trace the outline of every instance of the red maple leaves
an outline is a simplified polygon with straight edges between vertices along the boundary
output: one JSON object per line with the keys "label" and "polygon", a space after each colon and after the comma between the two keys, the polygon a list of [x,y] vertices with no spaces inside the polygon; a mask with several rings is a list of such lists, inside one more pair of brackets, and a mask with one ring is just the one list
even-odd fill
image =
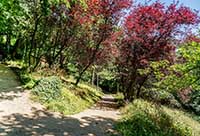
{"label": "red maple leaves", "polygon": [[140,94],[141,87],[143,86],[148,77],[150,73],[146,74],[140,74],[139,69],[144,69],[150,67],[149,63],[152,61],[157,61],[167,59],[171,62],[173,62],[175,55],[176,44],[180,41],[180,36],[188,35],[186,31],[184,31],[183,26],[187,26],[192,25],[198,23],[198,14],[190,9],[186,7],[177,5],[176,3],[166,6],[157,0],[155,3],[149,4],[141,5],[143,4],[135,5],[133,8],[125,19],[122,29],[123,34],[122,34],[120,39],[117,44],[118,50],[118,55],[116,61],[118,67],[119,73],[120,78],[125,89],[125,95],[128,99],[132,99],[134,94],[138,97]]}
{"label": "red maple leaves", "polygon": [[122,45],[121,49],[121,53],[130,58],[134,59],[134,65],[140,65],[147,64],[147,62],[153,60],[157,60],[167,58],[175,49],[175,45],[172,43],[175,42],[176,37],[179,33],[184,34],[184,31],[180,30],[182,25],[191,25],[197,23],[198,19],[197,13],[186,7],[181,6],[179,7],[175,4],[171,4],[170,6],[166,7],[158,1],[150,5],[139,5],[134,8],[127,17],[125,21],[124,28],[124,34],[125,34]]}

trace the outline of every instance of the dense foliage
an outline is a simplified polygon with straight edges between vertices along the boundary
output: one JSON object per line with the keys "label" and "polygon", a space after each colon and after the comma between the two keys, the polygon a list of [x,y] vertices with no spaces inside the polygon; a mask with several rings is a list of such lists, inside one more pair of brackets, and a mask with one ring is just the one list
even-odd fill
{"label": "dense foliage", "polygon": [[98,100],[99,100],[102,94],[102,92],[98,89],[89,85],[85,84],[79,84],[79,86],[75,86],[71,84],[70,85],[70,81],[67,82],[67,85],[62,83],[61,79],[59,77],[53,76],[52,77],[48,77],[40,79],[31,92],[32,92],[32,99],[36,101],[38,101],[45,105],[47,109],[65,114],[65,115],[72,114],[82,111],[87,108],[91,106],[93,104]]}
{"label": "dense foliage", "polygon": [[[38,1],[32,0],[28,2],[24,0],[6,1],[4,0],[0,2],[2,12],[0,14],[1,21],[0,26],[1,33],[0,38],[0,52],[3,58],[15,60],[18,59],[22,60],[28,72],[32,72],[47,67],[56,69],[60,68],[73,75],[76,79],[76,86],[83,78],[85,74],[89,74],[89,77],[105,69],[113,74],[114,80],[108,81],[112,83],[112,88],[121,91],[125,94],[125,98],[130,100],[141,95],[141,90],[145,83],[149,78],[149,74],[145,74],[141,75],[137,70],[149,68],[151,61],[158,61],[166,59],[172,64],[176,56],[175,50],[181,36],[186,35],[186,31],[181,26],[195,25],[198,21],[198,16],[196,12],[184,6],[173,3],[167,7],[162,3],[158,1],[146,5],[140,4],[137,5],[130,0],[72,0],[68,1],[46,0],[40,0]],[[92,68],[97,67],[96,71]],[[94,81],[94,78],[89,81]],[[113,68],[107,68],[111,66]],[[105,77],[100,79],[106,79]]]}
{"label": "dense foliage", "polygon": [[[145,136],[149,135],[156,136],[178,136],[193,135],[190,128],[174,118],[175,114],[169,110],[165,111],[161,105],[166,105],[175,108],[183,108],[200,115],[200,39],[197,33],[193,35],[193,32],[200,21],[198,12],[182,5],[175,1],[167,6],[159,0],[154,2],[150,0],[144,4],[139,3],[132,0],[25,0],[0,0],[0,59],[12,66],[18,68],[13,68],[26,88],[32,89],[33,99],[43,103],[48,109],[66,114],[72,114],[80,111],[90,106],[100,98],[102,94],[97,87],[99,87],[108,92],[117,92],[116,97],[120,98],[119,102],[122,106],[124,102],[132,102],[129,106],[125,108],[124,117],[118,126],[119,131],[126,136],[140,135]],[[191,122],[200,125],[186,118],[186,124]],[[146,100],[139,100],[135,98],[140,98]],[[72,76],[73,81],[69,81]],[[178,113],[176,114],[182,116],[182,114]]]}
{"label": "dense foliage", "polygon": [[[126,18],[123,28],[123,37],[118,46],[119,53],[119,57],[117,59],[118,68],[120,73],[122,77],[123,85],[126,86],[124,91],[125,91],[126,98],[131,99],[135,96],[137,97],[140,96],[141,88],[149,77],[149,75],[147,74],[140,75],[138,70],[150,67],[150,61],[157,61],[167,59],[172,64],[175,58],[175,54],[176,44],[178,41],[177,37],[180,35],[187,35],[186,31],[182,31],[180,26],[185,25],[189,25],[197,23],[197,14],[188,8],[182,6],[178,7],[176,4],[172,4],[166,8],[161,2],[156,2],[149,5],[139,5],[133,8],[133,9],[130,13]],[[182,15],[180,14],[184,14],[184,18]]]}
{"label": "dense foliage", "polygon": [[[198,96],[200,91],[199,90],[199,59],[199,43],[190,41],[178,47],[177,54],[176,63],[172,65],[170,65],[166,61],[165,65],[166,67],[165,71],[161,71],[154,74],[157,74],[157,78],[160,82],[156,82],[154,88],[157,88],[157,90],[164,90],[170,92],[172,92],[179,100],[184,106],[193,111],[199,114],[199,98]],[[157,65],[162,63],[160,61]],[[163,64],[162,67],[163,69]]]}
{"label": "dense foliage", "polygon": [[183,136],[188,135],[186,136],[191,136],[192,134],[191,128],[181,122],[181,120],[178,120],[168,113],[161,107],[159,107],[152,103],[142,100],[135,100],[135,101],[124,109],[123,113],[124,117],[118,125],[118,129],[122,134],[124,136],[175,136]]}
{"label": "dense foliage", "polygon": [[58,77],[51,77],[47,78],[44,78],[39,81],[37,86],[32,90],[33,94],[37,95],[38,97],[39,95],[40,100],[44,102],[49,102],[53,100],[51,99],[58,99],[61,95],[61,90],[62,86],[61,81]]}
{"label": "dense foliage", "polygon": [[194,110],[194,112],[198,114],[199,116],[200,114],[200,91],[198,90],[199,91],[195,91],[191,94],[189,95],[191,95],[190,98],[190,99],[187,106],[188,106]]}

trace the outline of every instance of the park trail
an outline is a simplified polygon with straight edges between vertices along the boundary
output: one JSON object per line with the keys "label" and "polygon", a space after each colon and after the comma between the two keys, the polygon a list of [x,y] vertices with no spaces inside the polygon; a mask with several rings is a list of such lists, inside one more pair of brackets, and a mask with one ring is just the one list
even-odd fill
{"label": "park trail", "polygon": [[46,110],[41,104],[34,102],[30,100],[30,91],[22,89],[18,80],[16,76],[12,71],[12,70],[4,65],[0,64],[0,136],[118,136],[117,132],[114,129],[114,123],[118,120],[120,116],[119,111],[112,107],[116,106],[114,99],[111,95],[105,95],[97,104],[90,108],[80,113],[74,115],[64,116],[64,115]]}

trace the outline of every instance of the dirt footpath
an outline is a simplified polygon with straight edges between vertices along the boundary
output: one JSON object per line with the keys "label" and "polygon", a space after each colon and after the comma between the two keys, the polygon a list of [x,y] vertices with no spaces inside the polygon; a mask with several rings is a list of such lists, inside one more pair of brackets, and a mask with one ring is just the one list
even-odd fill
{"label": "dirt footpath", "polygon": [[113,125],[115,121],[119,118],[119,114],[118,110],[106,109],[96,107],[86,110],[78,114],[69,116],[64,116],[60,114],[46,111],[44,107],[37,103],[32,102],[29,98],[30,96],[28,91],[23,91],[20,86],[15,76],[10,69],[0,64],[0,136],[104,136],[117,135],[113,129]]}

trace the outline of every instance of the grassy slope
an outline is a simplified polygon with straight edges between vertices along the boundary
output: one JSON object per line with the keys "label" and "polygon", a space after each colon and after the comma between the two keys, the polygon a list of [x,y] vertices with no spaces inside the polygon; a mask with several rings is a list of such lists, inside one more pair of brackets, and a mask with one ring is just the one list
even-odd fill
{"label": "grassy slope", "polygon": [[153,104],[143,100],[136,100],[131,104],[122,109],[123,116],[122,120],[118,123],[117,128],[122,134],[124,136],[183,136],[187,135],[199,136],[200,134],[200,121],[195,120],[194,118],[200,118],[198,117],[179,110],[177,109],[171,109],[163,106],[161,109]]}
{"label": "grassy slope", "polygon": [[194,136],[200,136],[200,116],[199,116],[189,113],[176,109],[172,109],[170,108],[164,107],[164,111],[175,119],[179,121],[180,122],[181,122],[186,125],[190,128],[191,128],[192,131]]}
{"label": "grassy slope", "polygon": [[49,103],[45,103],[45,104],[47,107],[49,109],[53,111],[60,112],[66,115],[73,114],[80,112],[91,106],[97,101],[99,100],[102,94],[100,91],[101,90],[96,90],[96,88],[94,88],[86,84],[82,83],[78,87],[72,86],[74,87],[69,87],[67,86],[63,87],[62,91],[62,95],[60,99],[58,100],[54,100]]}
{"label": "grassy slope", "polygon": [[[66,115],[74,114],[82,111],[91,106],[97,101],[100,99],[103,94],[101,90],[97,88],[86,83],[81,83],[77,86],[74,86],[72,83],[73,80],[71,79],[64,79],[65,81],[61,90],[61,97],[50,101],[51,102],[42,102],[47,108],[48,109],[52,111],[59,112]],[[33,94],[32,99],[41,102],[39,97],[34,95]]]}
{"label": "grassy slope", "polygon": [[[62,79],[64,83],[61,92],[61,97],[46,103],[40,101],[40,97],[39,99],[37,95],[32,95],[32,99],[36,101],[38,101],[42,103],[50,110],[58,112],[65,114],[72,114],[77,113],[91,106],[97,101],[98,101],[103,94],[101,90],[100,89],[90,85],[86,83],[81,83],[77,86],[71,85],[74,81],[74,79],[70,77],[71,78],[66,79],[62,77],[66,74],[61,71],[57,71],[56,73],[50,69],[45,69],[47,70],[40,70],[36,72],[29,74],[23,71],[17,71],[19,77],[24,85],[24,87],[28,89],[32,89],[35,84],[34,80],[35,81],[37,81],[44,77],[46,77],[56,75]],[[13,72],[9,69],[2,65],[0,65],[0,78],[5,77],[4,74],[6,74],[6,77],[14,76],[17,78]],[[18,61],[11,61],[7,62],[7,64],[12,67],[20,69],[24,66],[22,62]],[[5,88],[4,85],[6,86],[6,83],[9,83],[9,87],[11,82],[1,83],[1,78],[0,80],[0,89]],[[12,85],[15,86],[15,85],[16,84]]]}

